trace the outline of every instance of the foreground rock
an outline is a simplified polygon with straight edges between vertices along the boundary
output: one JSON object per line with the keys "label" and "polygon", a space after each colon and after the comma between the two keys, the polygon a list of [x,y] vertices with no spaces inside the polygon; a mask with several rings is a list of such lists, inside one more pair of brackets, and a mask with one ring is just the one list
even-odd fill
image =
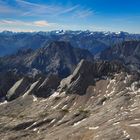
{"label": "foreground rock", "polygon": [[[22,96],[8,103],[4,102],[0,104],[0,137],[4,140],[57,140],[102,140],[140,140],[140,112],[139,108],[140,104],[140,78],[139,74],[128,73],[120,64],[112,62],[111,63],[105,62],[92,63],[85,61],[81,61],[76,69],[73,74],[62,82],[57,90],[46,99],[38,98],[33,94],[26,94],[26,96]],[[37,86],[37,82],[31,86],[43,87],[54,81],[54,77],[47,79],[42,82],[41,86]],[[80,91],[86,90],[84,94]],[[64,84],[68,86],[62,88]],[[69,90],[72,94],[67,94]],[[19,81],[17,85],[23,82]],[[82,83],[86,83],[86,85]]]}
{"label": "foreground rock", "polygon": [[60,86],[60,90],[64,90],[68,92],[68,93],[72,93],[81,94],[79,95],[85,94],[86,91],[88,86],[93,85],[94,85],[97,80],[102,79],[109,76],[113,76],[114,73],[117,73],[121,71],[124,71],[125,69],[120,63],[116,62],[108,62],[104,61],[96,62],[93,63],[88,61],[82,60],[78,65],[73,74],[63,80],[62,81]]}

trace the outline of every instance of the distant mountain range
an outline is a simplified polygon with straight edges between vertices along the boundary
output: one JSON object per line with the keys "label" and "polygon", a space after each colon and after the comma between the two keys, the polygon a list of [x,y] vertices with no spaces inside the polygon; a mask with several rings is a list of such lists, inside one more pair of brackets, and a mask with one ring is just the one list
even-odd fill
{"label": "distant mountain range", "polygon": [[115,32],[101,32],[81,31],[62,31],[64,30],[60,31],[42,32],[25,33],[21,32],[17,33],[6,31],[0,33],[0,56],[2,56],[15,53],[16,52],[20,49],[27,48],[35,49],[45,46],[51,42],[54,41],[66,41],[70,42],[73,47],[88,49],[91,53],[96,54],[113,45],[124,41],[133,40],[140,40],[140,34],[131,34],[124,32],[115,33]]}

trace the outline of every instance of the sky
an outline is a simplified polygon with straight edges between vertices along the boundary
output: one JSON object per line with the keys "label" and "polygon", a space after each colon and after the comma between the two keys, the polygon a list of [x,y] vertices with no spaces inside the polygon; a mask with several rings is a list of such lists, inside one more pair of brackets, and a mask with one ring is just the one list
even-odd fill
{"label": "sky", "polygon": [[124,31],[132,33],[140,33],[140,0],[0,0],[0,31],[7,30],[18,32],[22,31],[25,32],[40,31],[63,30],[81,30],[102,31],[108,31],[115,32]]}

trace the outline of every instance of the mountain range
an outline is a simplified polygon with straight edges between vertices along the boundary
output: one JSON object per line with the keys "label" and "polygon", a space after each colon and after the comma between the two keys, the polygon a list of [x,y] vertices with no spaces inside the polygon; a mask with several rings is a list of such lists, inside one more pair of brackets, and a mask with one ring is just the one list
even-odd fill
{"label": "mountain range", "polygon": [[122,62],[130,69],[136,71],[134,70],[139,71],[140,69],[140,41],[125,41],[127,42],[123,42],[105,50],[101,52],[100,57],[100,59],[111,61],[109,60],[117,60]]}
{"label": "mountain range", "polygon": [[140,40],[140,35],[138,34],[131,34],[124,32],[115,33],[111,32],[101,32],[81,31],[62,31],[41,32],[25,33],[21,32],[17,33],[6,31],[0,33],[0,56],[2,56],[15,53],[16,52],[21,49],[26,48],[36,49],[42,47],[44,47],[44,45],[48,45],[50,42],[55,41],[65,41],[70,42],[73,47],[75,47],[87,49],[93,54],[96,54],[109,47],[117,43],[130,40]]}
{"label": "mountain range", "polygon": [[[139,110],[140,100],[140,40],[139,35],[130,34],[123,32],[118,33],[81,31],[51,31],[53,32],[23,33],[3,32],[0,35],[11,39],[15,45],[17,42],[17,47],[3,40],[7,49],[6,44],[7,43],[16,49],[6,55],[8,51],[3,50],[1,53],[0,64],[0,137],[4,140],[72,140],[139,140],[140,138],[140,112]],[[25,43],[31,43],[29,46]],[[17,41],[13,40],[13,38],[18,40]],[[19,42],[24,46],[18,44]]]}
{"label": "mountain range", "polygon": [[25,74],[29,73],[33,71],[37,73],[41,72],[42,73],[47,75],[53,73],[51,74],[56,74],[60,76],[61,77],[65,77],[69,75],[75,68],[78,63],[79,63],[81,59],[84,59],[93,61],[94,57],[93,56],[88,50],[77,48],[72,47],[70,43],[68,42],[58,41],[54,41],[48,45],[38,49],[34,51],[35,50],[27,49],[19,50],[16,54],[8,56],[2,57],[0,60],[0,71],[15,70],[20,73]]}

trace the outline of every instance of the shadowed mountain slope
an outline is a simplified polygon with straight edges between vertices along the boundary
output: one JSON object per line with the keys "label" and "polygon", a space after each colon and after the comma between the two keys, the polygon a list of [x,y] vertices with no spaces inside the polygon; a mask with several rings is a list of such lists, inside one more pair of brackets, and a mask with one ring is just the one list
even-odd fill
{"label": "shadowed mountain slope", "polygon": [[118,60],[122,62],[129,68],[132,70],[136,70],[139,71],[140,69],[140,41],[127,41],[125,42],[124,42],[120,44],[116,45],[113,47],[107,49],[100,54],[100,59],[107,60]]}
{"label": "shadowed mountain slope", "polygon": [[39,49],[35,51],[29,50],[31,49],[20,51],[15,55],[3,57],[0,60],[0,71],[5,71],[10,69],[16,69],[18,73],[26,73],[34,75],[34,74],[38,73],[42,73],[47,75],[53,73],[51,74],[56,74],[61,77],[65,77],[69,75],[75,68],[78,63],[79,63],[81,59],[84,59],[93,61],[93,57],[91,53],[89,51],[82,49],[77,48],[73,48],[70,44],[71,43],[60,41],[56,41],[51,43],[45,47]]}

